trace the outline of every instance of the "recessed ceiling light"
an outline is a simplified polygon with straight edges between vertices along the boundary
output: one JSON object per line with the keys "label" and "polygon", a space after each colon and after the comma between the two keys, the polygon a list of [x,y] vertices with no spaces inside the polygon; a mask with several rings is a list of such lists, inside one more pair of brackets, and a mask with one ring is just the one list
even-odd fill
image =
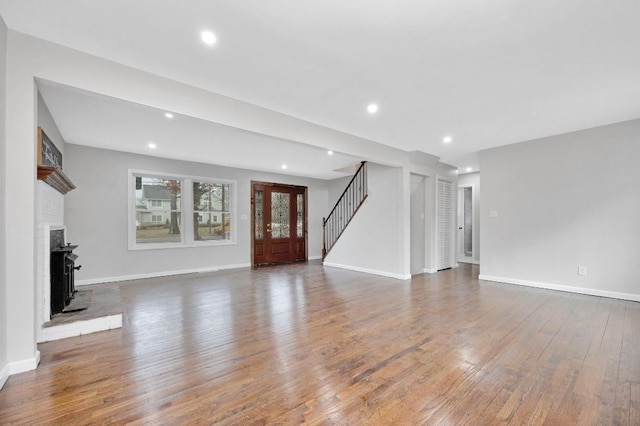
{"label": "recessed ceiling light", "polygon": [[151,149],[154,149],[158,146],[154,143],[148,143],[148,147]]}
{"label": "recessed ceiling light", "polygon": [[450,136],[446,136],[445,138],[444,136],[443,142],[446,144],[450,143],[451,141],[452,143],[452,137]]}
{"label": "recessed ceiling light", "polygon": [[331,150],[330,150],[326,153],[329,155],[333,155],[333,151]]}
{"label": "recessed ceiling light", "polygon": [[471,167],[467,167],[466,170],[466,172],[471,172],[472,170],[472,168]]}
{"label": "recessed ceiling light", "polygon": [[175,116],[172,113],[168,112],[167,112],[164,114],[166,118],[171,119]]}
{"label": "recessed ceiling light", "polygon": [[287,169],[287,165],[285,164],[284,164],[280,167],[283,169]]}
{"label": "recessed ceiling light", "polygon": [[217,39],[216,35],[213,32],[209,31],[203,31],[201,34],[201,38],[204,43],[208,45],[212,45],[216,43]]}
{"label": "recessed ceiling light", "polygon": [[367,111],[371,114],[373,114],[377,112],[378,110],[378,105],[374,103],[372,103],[367,106]]}

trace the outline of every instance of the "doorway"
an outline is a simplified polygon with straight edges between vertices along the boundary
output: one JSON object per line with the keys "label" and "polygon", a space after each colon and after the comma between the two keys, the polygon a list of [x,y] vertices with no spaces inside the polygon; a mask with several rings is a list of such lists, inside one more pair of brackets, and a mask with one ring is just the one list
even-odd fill
{"label": "doorway", "polygon": [[458,187],[458,259],[473,258],[473,248],[474,244],[473,239],[473,186]]}
{"label": "doorway", "polygon": [[251,206],[252,210],[252,254],[253,266],[287,263],[307,260],[307,187],[261,182],[252,182]]}

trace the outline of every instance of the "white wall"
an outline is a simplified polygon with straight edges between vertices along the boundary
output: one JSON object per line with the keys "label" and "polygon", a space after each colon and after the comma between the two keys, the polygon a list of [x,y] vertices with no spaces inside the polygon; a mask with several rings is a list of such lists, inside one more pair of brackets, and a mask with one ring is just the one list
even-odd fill
{"label": "white wall", "polygon": [[[67,144],[65,159],[65,172],[78,188],[66,194],[65,213],[68,240],[80,246],[74,252],[79,255],[78,261],[82,268],[75,276],[79,283],[124,277],[190,270],[243,265],[251,265],[251,215],[250,202],[251,180],[308,186],[308,256],[318,258],[321,254],[322,215],[326,215],[328,199],[327,182],[321,180],[266,173],[198,163],[180,161]],[[237,185],[237,212],[234,224],[237,228],[237,244],[232,245],[143,250],[128,250],[128,173],[129,169],[235,180]]]}
{"label": "white wall", "polygon": [[[461,174],[458,178],[458,188],[473,186],[472,200],[473,216],[473,230],[472,234],[473,248],[473,262],[480,262],[480,202],[481,204],[480,172]],[[462,251],[458,246],[458,252]]]}
{"label": "white wall", "polygon": [[426,191],[425,182],[427,177],[415,174],[410,174],[410,189],[411,193],[410,200],[410,219],[411,267],[410,271],[412,275],[424,272],[426,264],[426,221],[427,223],[425,195]]}
{"label": "white wall", "polygon": [[339,178],[328,181],[328,199],[327,214],[331,211],[337,202],[339,198],[347,187],[353,177],[352,175],[341,178]]}
{"label": "white wall", "polygon": [[388,167],[368,162],[367,166],[368,180],[368,198],[354,217],[347,228],[348,232],[344,232],[325,259],[325,265],[347,267],[351,269],[364,271],[399,278],[407,278],[408,272],[404,270],[402,256],[397,255],[401,252],[403,240],[401,219],[403,213],[401,201],[403,196],[402,187],[403,183],[402,174],[402,168]]}
{"label": "white wall", "polygon": [[6,174],[6,128],[5,124],[6,104],[6,57],[7,35],[7,27],[0,16],[0,389],[2,388],[9,374],[9,367],[7,355],[8,342],[7,337],[7,317],[8,291],[5,262],[6,248],[6,244],[5,229],[6,225],[5,216],[6,207],[5,196]]}
{"label": "white wall", "polygon": [[7,31],[6,114],[6,145],[5,172],[7,177],[5,199],[5,218],[7,223],[5,234],[6,247],[12,248],[6,251],[5,272],[6,276],[7,354],[11,374],[36,368],[39,361],[39,355],[36,345],[35,284],[36,280],[35,235],[36,137],[36,94],[33,71],[25,70],[25,50],[16,39],[20,37],[13,31]]}
{"label": "white wall", "polygon": [[63,170],[66,170],[66,165],[64,158],[66,144],[43,98],[42,98],[38,92],[37,99],[37,125],[41,127],[52,142],[61,153],[63,157]]}
{"label": "white wall", "polygon": [[[640,300],[640,274],[637,270],[640,202],[638,186],[640,182],[640,119],[627,122],[481,151],[482,186],[481,221],[481,278],[602,295]],[[588,276],[578,276],[578,265],[588,267]],[[491,210],[497,212],[498,218],[489,218]]]}

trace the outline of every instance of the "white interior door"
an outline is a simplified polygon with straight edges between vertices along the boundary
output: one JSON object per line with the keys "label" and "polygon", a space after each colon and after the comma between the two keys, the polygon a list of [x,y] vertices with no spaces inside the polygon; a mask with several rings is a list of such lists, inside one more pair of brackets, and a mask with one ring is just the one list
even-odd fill
{"label": "white interior door", "polygon": [[457,226],[456,231],[457,251],[456,255],[458,259],[464,258],[465,254],[464,253],[464,190],[463,186],[458,188],[457,215]]}
{"label": "white interior door", "polygon": [[450,268],[454,266],[454,250],[453,227],[452,196],[452,183],[446,180],[439,178],[437,182],[436,195],[436,247],[437,251],[436,258],[436,269],[439,270]]}

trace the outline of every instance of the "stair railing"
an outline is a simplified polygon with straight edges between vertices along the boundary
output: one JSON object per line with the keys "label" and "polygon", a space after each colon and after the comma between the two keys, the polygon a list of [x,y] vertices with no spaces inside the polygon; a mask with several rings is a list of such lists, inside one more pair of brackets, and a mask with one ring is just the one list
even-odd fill
{"label": "stair railing", "polygon": [[323,237],[322,258],[323,262],[327,255],[344,231],[349,223],[368,196],[366,165],[366,161],[363,161],[346,188],[327,217],[323,219]]}

